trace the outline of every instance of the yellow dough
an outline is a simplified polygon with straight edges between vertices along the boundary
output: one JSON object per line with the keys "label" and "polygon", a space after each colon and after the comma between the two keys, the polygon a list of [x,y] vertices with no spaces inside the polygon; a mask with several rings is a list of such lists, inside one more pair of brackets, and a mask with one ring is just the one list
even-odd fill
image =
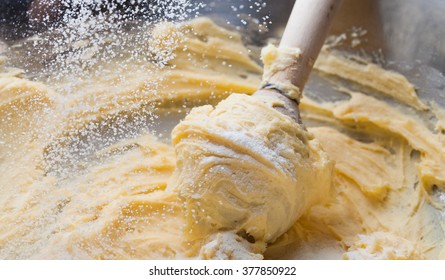
{"label": "yellow dough", "polygon": [[172,141],[177,155],[175,176],[172,184],[186,204],[186,216],[188,220],[189,234],[195,238],[207,236],[222,231],[244,232],[253,237],[254,243],[270,243],[286,232],[305,211],[316,202],[320,202],[329,190],[332,166],[317,140],[289,117],[280,113],[272,107],[276,101],[265,98],[261,100],[244,94],[233,94],[214,108],[210,106],[197,107],[172,131]]}
{"label": "yellow dough", "polygon": [[[57,80],[41,77],[31,81],[18,70],[5,67],[0,59],[0,239],[0,259],[175,259],[192,258],[259,259],[263,258],[430,259],[445,258],[443,223],[445,176],[445,139],[442,133],[444,110],[435,104],[430,112],[437,117],[437,123],[423,117],[423,112],[429,110],[428,103],[418,98],[413,85],[402,75],[325,49],[315,65],[320,74],[338,76],[375,93],[371,95],[333,86],[348,97],[338,102],[319,102],[304,96],[299,107],[307,130],[272,108],[279,101],[268,98],[258,99],[250,96],[261,83],[261,67],[252,59],[239,34],[220,27],[206,17],[179,24],[162,23],[153,30],[150,42],[136,46],[145,51],[149,59],[123,64],[125,57],[117,56],[92,68],[78,81],[71,72],[60,72]],[[142,123],[167,121],[173,113],[187,112],[192,111],[173,131],[170,139],[156,138],[150,130],[128,131],[120,126],[146,115],[151,116]],[[112,136],[122,130],[126,137]],[[412,107],[394,105],[395,101]]]}
{"label": "yellow dough", "polygon": [[353,243],[344,257],[346,259],[375,259],[379,260],[386,259],[400,260],[423,259],[422,255],[416,247],[409,241],[403,238],[394,235],[390,233],[380,232],[374,232],[368,235],[358,235],[358,240]]}

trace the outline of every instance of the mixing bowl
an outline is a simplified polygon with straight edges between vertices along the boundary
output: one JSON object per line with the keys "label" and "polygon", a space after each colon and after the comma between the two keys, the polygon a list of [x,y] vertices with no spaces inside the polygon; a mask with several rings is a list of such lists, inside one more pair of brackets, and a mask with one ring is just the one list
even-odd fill
{"label": "mixing bowl", "polygon": [[[371,61],[403,74],[416,86],[419,96],[425,101],[434,100],[445,108],[445,32],[442,27],[445,26],[445,2],[438,0],[425,1],[421,0],[365,0],[359,1],[345,0],[334,23],[328,43],[334,45],[336,50]],[[243,34],[243,39],[252,53],[253,58],[259,61],[259,49],[269,42],[277,42],[282,33],[294,1],[290,0],[242,0],[208,1],[198,1],[204,4],[196,6],[186,15],[172,16],[161,11],[152,11],[150,18],[182,20],[198,15],[211,17],[220,25],[237,30]],[[55,30],[45,31],[45,24],[29,25],[25,5],[18,5],[27,1],[2,1],[2,5],[8,4],[12,5],[8,15],[4,7],[0,7],[2,17],[0,31],[1,48],[8,59],[7,64],[24,70],[27,77],[36,80],[44,79],[39,70],[46,67],[53,57],[51,51],[43,48],[37,50],[33,49],[35,35],[40,32],[47,32],[44,36],[53,40],[70,39],[59,35]],[[115,127],[105,124],[86,133],[100,137],[81,137],[73,139],[74,146],[67,142],[66,159],[61,158],[56,169],[73,171],[73,164],[84,157],[86,162],[95,149],[114,144],[102,139],[109,139],[106,134],[114,133],[112,139],[117,140],[135,136],[146,124],[152,132],[166,141],[170,141],[170,131],[188,111],[190,103],[184,102],[186,109],[173,113],[157,112],[159,116],[153,119],[149,115],[143,122],[131,123],[131,117],[126,120],[130,123],[120,123],[120,128],[116,134]],[[370,91],[340,78],[321,74],[314,70],[304,94],[320,100],[338,100],[346,97],[334,89],[333,84],[347,84],[349,88],[366,92]],[[140,22],[147,21],[147,15],[133,13],[128,24],[121,26],[122,30],[130,35]],[[69,51],[61,40],[56,54],[62,56]],[[174,1],[145,1],[148,6],[153,2],[176,2]],[[428,112],[421,112],[425,118],[431,117]],[[96,26],[91,26],[101,32],[107,31]],[[100,13],[90,16],[100,16]]]}

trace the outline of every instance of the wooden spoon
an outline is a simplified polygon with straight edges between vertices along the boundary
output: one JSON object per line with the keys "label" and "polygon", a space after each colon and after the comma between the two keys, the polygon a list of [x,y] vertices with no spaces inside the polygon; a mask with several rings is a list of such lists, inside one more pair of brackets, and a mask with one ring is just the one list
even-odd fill
{"label": "wooden spoon", "polygon": [[297,0],[294,6],[280,43],[279,49],[300,49],[301,53],[288,62],[288,67],[281,69],[263,81],[263,87],[253,94],[254,96],[269,95],[274,95],[284,102],[284,106],[280,107],[276,107],[276,109],[292,118],[299,123],[301,123],[298,107],[301,95],[290,97],[285,88],[280,87],[281,84],[289,83],[296,87],[300,93],[302,93],[316,59],[324,42],[336,12],[341,4],[342,0]]}

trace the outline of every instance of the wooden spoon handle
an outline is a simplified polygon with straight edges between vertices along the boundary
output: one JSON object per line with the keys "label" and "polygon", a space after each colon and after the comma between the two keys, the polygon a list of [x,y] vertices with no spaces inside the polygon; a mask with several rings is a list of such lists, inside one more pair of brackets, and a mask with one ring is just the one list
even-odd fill
{"label": "wooden spoon handle", "polygon": [[297,58],[291,66],[281,71],[274,74],[267,82],[272,84],[286,82],[290,82],[302,92],[313,66],[327,35],[336,12],[341,4],[342,0],[297,0],[294,6],[283,35],[279,47],[282,48],[299,48],[302,54]]}

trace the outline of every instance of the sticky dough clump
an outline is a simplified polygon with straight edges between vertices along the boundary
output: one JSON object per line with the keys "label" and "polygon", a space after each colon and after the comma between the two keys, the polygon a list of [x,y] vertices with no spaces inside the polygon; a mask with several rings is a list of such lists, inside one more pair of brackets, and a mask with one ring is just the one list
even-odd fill
{"label": "sticky dough clump", "polygon": [[424,257],[416,247],[416,244],[406,239],[389,232],[375,232],[370,234],[359,234],[357,240],[353,243],[351,245],[348,250],[343,256],[344,259],[356,259],[393,260],[397,260],[424,259]]}
{"label": "sticky dough clump", "polygon": [[220,231],[231,231],[253,237],[255,241],[272,242],[290,228],[309,206],[326,196],[329,191],[332,165],[316,139],[300,125],[273,108],[277,101],[270,98],[261,99],[243,94],[234,94],[214,107],[209,105],[196,108],[173,130],[172,139],[177,157],[177,166],[172,184],[185,204],[189,232],[192,236],[201,237]]}

